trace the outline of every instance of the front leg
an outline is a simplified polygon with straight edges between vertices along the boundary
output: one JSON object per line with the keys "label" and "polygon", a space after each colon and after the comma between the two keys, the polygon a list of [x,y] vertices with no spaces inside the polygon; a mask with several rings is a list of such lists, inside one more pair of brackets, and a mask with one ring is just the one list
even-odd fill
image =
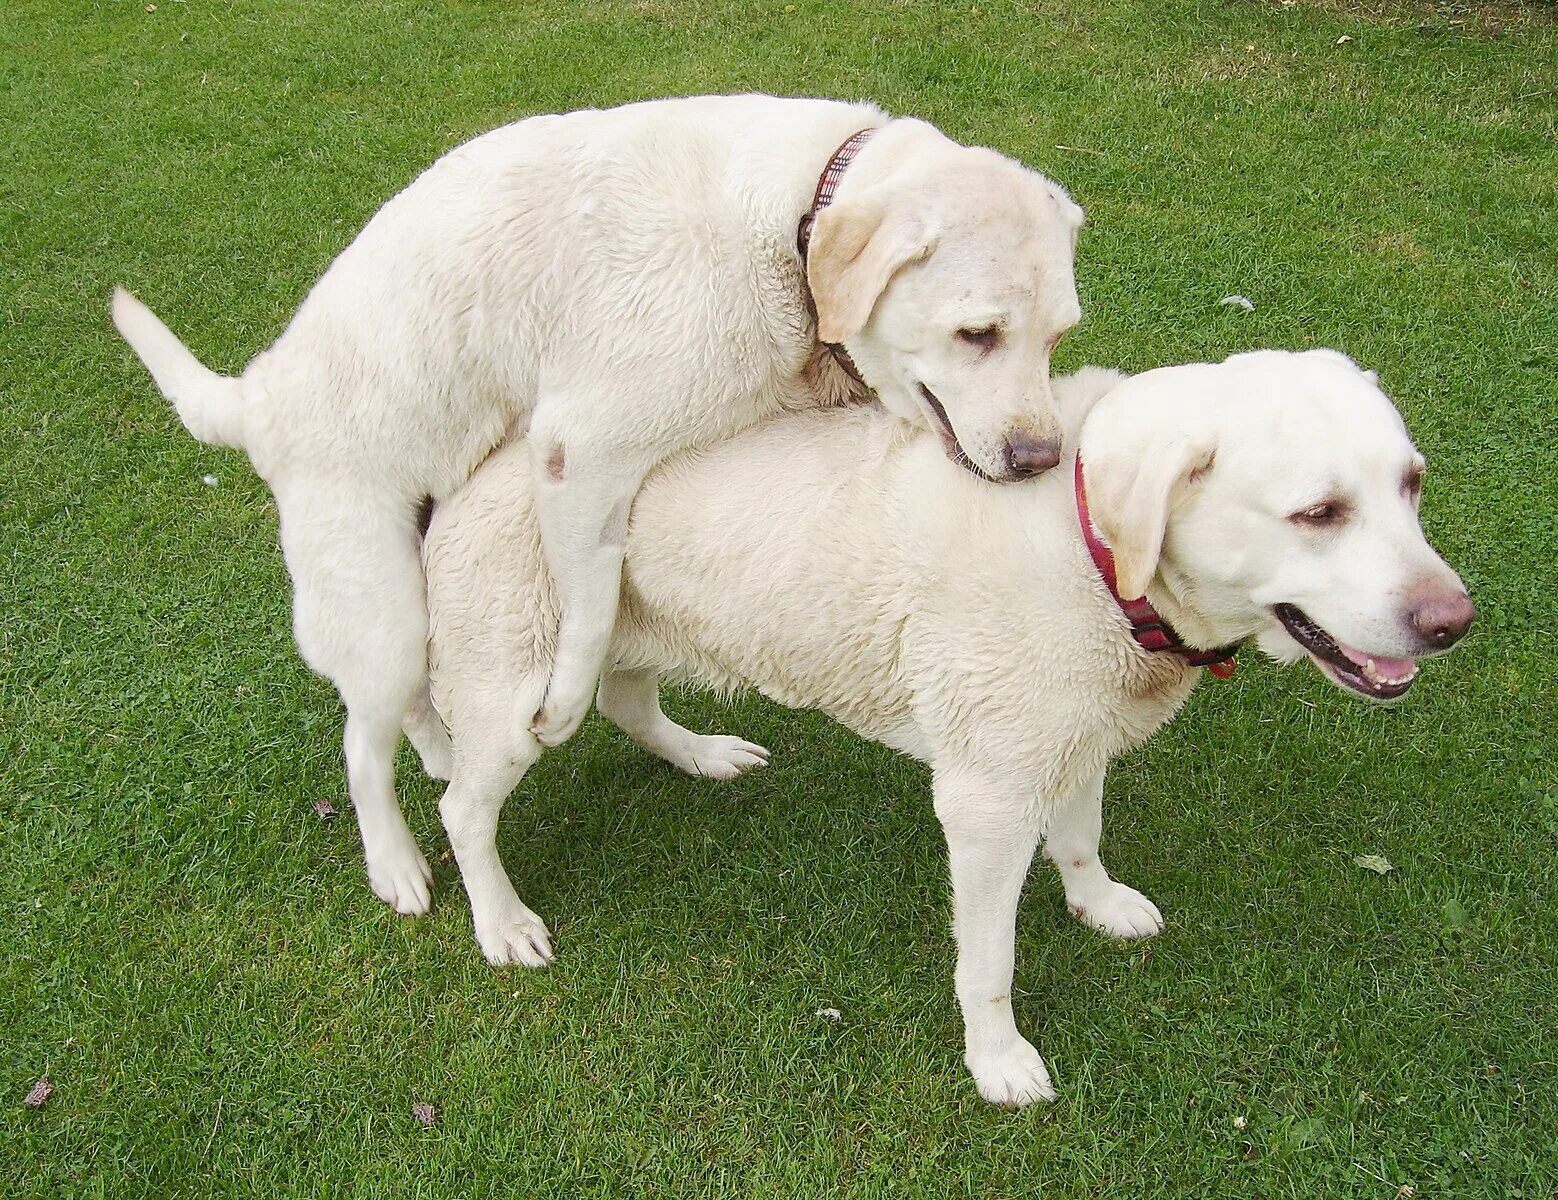
{"label": "front leg", "polygon": [[1040,836],[1031,798],[1010,786],[938,771],[934,785],[936,810],[948,842],[954,905],[953,929],[957,945],[956,990],[965,1023],[965,1061],[982,1098],[1013,1108],[1056,1095],[1041,1056],[1016,1028],[1011,1001],[1016,917],[1021,891]]}
{"label": "front leg", "polygon": [[1056,865],[1062,875],[1067,903],[1072,913],[1087,925],[1117,937],[1129,939],[1148,937],[1163,931],[1164,921],[1157,907],[1139,891],[1111,879],[1099,856],[1102,802],[1105,772],[1100,769],[1093,779],[1059,801],[1052,813],[1046,843],[1046,854]]}
{"label": "front leg", "polygon": [[560,618],[552,671],[542,705],[531,722],[531,731],[544,746],[558,746],[575,732],[590,706],[616,621],[629,516],[633,499],[655,458],[647,452],[610,443],[599,431],[576,433],[563,422],[538,413],[531,432],[533,466],[536,473],[536,506],[547,565],[558,591]]}
{"label": "front leg", "polygon": [[673,722],[660,707],[658,673],[649,669],[626,670],[609,668],[603,676],[597,696],[598,710],[639,744],[690,775],[717,780],[731,779],[750,769],[767,765],[769,752],[761,746],[728,735],[699,735]]}

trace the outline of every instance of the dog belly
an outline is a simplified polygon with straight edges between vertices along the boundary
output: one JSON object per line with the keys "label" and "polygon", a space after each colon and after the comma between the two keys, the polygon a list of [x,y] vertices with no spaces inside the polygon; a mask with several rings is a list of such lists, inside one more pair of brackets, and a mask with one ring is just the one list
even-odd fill
{"label": "dog belly", "polygon": [[[923,760],[930,753],[913,718],[907,694],[899,685],[889,638],[870,636],[871,630],[861,624],[845,625],[815,611],[763,609],[757,629],[749,607],[755,596],[728,592],[712,595],[720,580],[710,580],[710,596],[694,610],[668,602],[662,593],[652,607],[638,594],[631,595],[612,648],[615,660],[626,669],[651,668],[667,680],[726,692],[752,688],[784,707],[819,711],[861,736]],[[792,591],[801,600],[803,588]]]}

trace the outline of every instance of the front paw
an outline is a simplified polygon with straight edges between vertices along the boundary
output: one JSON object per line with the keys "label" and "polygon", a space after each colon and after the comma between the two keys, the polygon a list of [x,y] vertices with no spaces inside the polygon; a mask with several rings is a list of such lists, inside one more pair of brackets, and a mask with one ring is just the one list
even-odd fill
{"label": "front paw", "polygon": [[488,962],[495,966],[520,965],[533,968],[547,967],[555,960],[550,935],[544,921],[516,898],[510,903],[499,907],[496,911],[474,913],[476,934],[479,945]]}
{"label": "front paw", "polygon": [[1083,899],[1067,900],[1072,913],[1084,923],[1109,935],[1124,939],[1135,939],[1153,936],[1163,931],[1164,921],[1157,906],[1137,890],[1111,879],[1100,893]]}
{"label": "front paw", "polygon": [[967,1051],[965,1061],[981,1097],[990,1102],[1005,1107],[1020,1108],[1036,1101],[1052,1101],[1056,1095],[1047,1069],[1040,1055],[1030,1043],[1020,1037],[999,1051],[989,1052]]}
{"label": "front paw", "polygon": [[367,872],[371,889],[383,901],[401,915],[421,915],[430,911],[432,874],[425,858],[407,833],[405,837],[366,853]]}
{"label": "front paw", "polygon": [[578,729],[588,711],[590,701],[587,695],[582,702],[571,702],[561,697],[554,699],[550,694],[542,707],[533,717],[530,727],[531,732],[544,747],[556,747],[569,739]]}
{"label": "front paw", "polygon": [[722,735],[701,736],[689,734],[683,742],[670,750],[666,757],[681,770],[694,776],[715,780],[730,780],[749,770],[767,765],[769,753],[764,747],[732,736]]}

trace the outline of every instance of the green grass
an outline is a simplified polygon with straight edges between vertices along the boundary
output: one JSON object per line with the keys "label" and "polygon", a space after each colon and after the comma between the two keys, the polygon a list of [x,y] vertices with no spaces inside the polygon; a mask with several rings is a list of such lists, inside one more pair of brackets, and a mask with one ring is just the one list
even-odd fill
{"label": "green grass", "polygon": [[[1323,5],[1169,0],[961,4],[389,3],[10,2],[1,17],[0,364],[4,608],[0,624],[0,1195],[13,1196],[833,1195],[1228,1197],[1552,1196],[1558,1188],[1558,787],[1551,758],[1558,360],[1555,114],[1558,38],[1544,6]],[[1036,872],[1019,931],[1018,1018],[1053,1066],[1061,1100],[1014,1115],[982,1106],[960,1065],[942,848],[922,770],[821,720],[758,702],[678,701],[693,724],[739,731],[774,749],[771,769],[726,787],[680,778],[597,721],[527,778],[499,834],[521,892],[558,932],[561,959],[549,973],[494,972],[480,960],[428,783],[402,758],[409,820],[436,857],[440,896],[430,917],[401,920],[368,893],[352,818],[318,819],[314,799],[344,804],[337,701],[294,655],[272,503],[242,459],[189,440],[106,322],[108,286],[128,282],[216,366],[234,370],[275,336],[309,285],[385,198],[456,141],[520,115],[664,94],[745,89],[867,97],[1019,156],[1065,181],[1091,213],[1079,270],[1088,318],[1060,357],[1137,368],[1262,346],[1339,345],[1381,371],[1432,463],[1424,520],[1482,608],[1476,636],[1390,712],[1351,702],[1305,669],[1257,664],[1198,691],[1180,720],[1111,775],[1105,852],[1116,873],[1161,903],[1170,928],[1149,946],[1114,946],[1068,920],[1055,879]],[[58,1090],[36,1111],[20,1099],[44,1071]],[[1379,878],[1352,863],[1382,853],[1399,869]],[[1253,314],[1217,306],[1230,291],[1255,298]],[[432,1130],[410,1114],[419,1100],[440,1106]]]}

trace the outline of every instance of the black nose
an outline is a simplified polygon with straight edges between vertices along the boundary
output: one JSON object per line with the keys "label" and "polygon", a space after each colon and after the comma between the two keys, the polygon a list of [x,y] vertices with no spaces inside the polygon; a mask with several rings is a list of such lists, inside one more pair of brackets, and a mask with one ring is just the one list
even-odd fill
{"label": "black nose", "polygon": [[1004,458],[1009,477],[1013,479],[1022,479],[1040,474],[1056,466],[1060,460],[1060,441],[1053,438],[1039,439],[1024,433],[1016,433],[1009,437],[1004,444]]}
{"label": "black nose", "polygon": [[1448,592],[1429,597],[1416,603],[1410,611],[1411,624],[1421,638],[1435,649],[1445,649],[1453,645],[1463,637],[1475,618],[1476,610],[1466,593]]}

